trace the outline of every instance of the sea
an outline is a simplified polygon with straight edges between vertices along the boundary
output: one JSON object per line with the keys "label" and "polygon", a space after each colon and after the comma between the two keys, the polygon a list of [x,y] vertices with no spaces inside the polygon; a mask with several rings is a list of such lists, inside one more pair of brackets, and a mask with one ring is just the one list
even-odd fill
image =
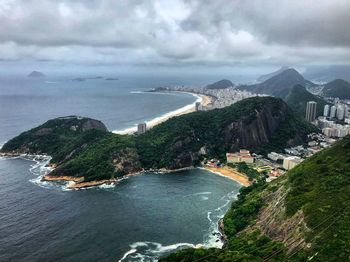
{"label": "sea", "polygon": [[[79,190],[67,190],[64,184],[39,181],[40,177],[50,171],[46,165],[50,159],[34,156],[30,159],[20,158],[0,158],[0,261],[153,261],[176,250],[191,247],[222,247],[217,224],[236,197],[241,186],[236,182],[201,169],[197,169],[173,173],[145,173],[127,178],[114,185],[105,185]],[[83,79],[73,80],[74,76],[54,76],[42,78],[29,78],[25,76],[0,76],[0,145],[11,138],[52,118],[71,115],[84,116],[102,120],[110,131],[122,131],[145,121],[149,121],[194,103],[198,98],[192,94],[182,93],[151,93],[145,91],[160,86],[169,85],[204,84],[203,80],[142,76],[129,76],[121,77],[117,80],[107,80],[103,78],[87,77]]]}

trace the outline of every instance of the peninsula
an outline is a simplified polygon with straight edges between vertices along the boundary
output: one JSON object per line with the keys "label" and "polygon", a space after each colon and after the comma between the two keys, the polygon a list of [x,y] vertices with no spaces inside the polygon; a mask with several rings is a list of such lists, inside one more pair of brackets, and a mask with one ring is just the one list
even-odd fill
{"label": "peninsula", "polygon": [[293,111],[281,99],[270,97],[255,97],[243,100],[229,107],[208,111],[195,112],[172,118],[158,125],[141,135],[119,135],[108,132],[105,126],[98,120],[73,116],[53,119],[8,141],[1,149],[1,153],[7,155],[34,154],[46,154],[52,157],[50,164],[55,168],[50,174],[43,178],[48,180],[59,179],[73,181],[78,185],[87,186],[86,182],[101,183],[100,181],[114,181],[128,174],[132,174],[144,170],[155,170],[164,169],[173,170],[200,165],[201,161],[207,158],[217,158],[224,161],[226,152],[233,151],[243,147],[259,153],[263,153],[273,150],[278,152],[287,146],[299,144],[306,140],[307,134],[316,129],[311,125],[294,115]]}

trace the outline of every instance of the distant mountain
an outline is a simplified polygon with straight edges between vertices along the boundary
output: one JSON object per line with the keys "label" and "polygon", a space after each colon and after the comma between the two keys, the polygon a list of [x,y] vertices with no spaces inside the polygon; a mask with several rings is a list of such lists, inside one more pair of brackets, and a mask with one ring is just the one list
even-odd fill
{"label": "distant mountain", "polygon": [[292,88],[296,85],[301,85],[306,87],[315,86],[315,84],[305,79],[299,72],[292,68],[290,68],[276,75],[261,83],[249,86],[245,89],[258,93],[261,93],[271,95],[282,98],[286,96]]}
{"label": "distant mountain", "polygon": [[323,95],[327,97],[337,97],[341,99],[350,99],[350,83],[342,79],[337,79],[335,80],[330,82],[325,85],[322,92],[323,92]]}
{"label": "distant mountain", "polygon": [[224,89],[229,87],[233,87],[234,85],[230,80],[224,79],[219,81],[218,81],[212,84],[206,86],[207,89]]}
{"label": "distant mountain", "polygon": [[32,71],[28,76],[29,77],[45,77],[45,74],[41,73],[43,72],[36,71]]}
{"label": "distant mountain", "polygon": [[305,115],[306,109],[306,105],[308,101],[313,101],[317,102],[317,116],[319,116],[323,115],[323,110],[326,103],[323,99],[315,95],[314,95],[307,91],[305,87],[300,85],[296,85],[291,89],[289,93],[284,99],[291,109],[295,111],[299,116],[304,117]]}
{"label": "distant mountain", "polygon": [[337,79],[343,79],[347,81],[350,81],[350,65],[335,65],[331,66],[315,66],[307,68],[306,70],[303,74],[304,77],[313,81],[324,82],[328,82]]}
{"label": "distant mountain", "polygon": [[272,77],[277,75],[290,68],[286,66],[282,66],[281,68],[276,71],[273,72],[268,74],[262,75],[257,79],[258,82],[262,82],[267,80]]}

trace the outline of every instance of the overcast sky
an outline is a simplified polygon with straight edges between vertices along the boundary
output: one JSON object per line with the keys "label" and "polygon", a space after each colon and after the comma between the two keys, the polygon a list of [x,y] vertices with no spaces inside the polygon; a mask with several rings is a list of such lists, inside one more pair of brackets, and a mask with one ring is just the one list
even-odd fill
{"label": "overcast sky", "polygon": [[17,65],[32,64],[40,66],[61,65],[109,66],[129,68],[135,66],[146,69],[158,67],[169,68],[200,68],[205,69],[225,67],[276,67],[287,65],[303,67],[318,64],[348,64],[350,60],[350,0],[248,0],[215,0],[211,1],[199,0],[188,1],[170,0],[149,1],[75,0],[68,1],[54,0],[0,0],[0,64],[9,68]]}

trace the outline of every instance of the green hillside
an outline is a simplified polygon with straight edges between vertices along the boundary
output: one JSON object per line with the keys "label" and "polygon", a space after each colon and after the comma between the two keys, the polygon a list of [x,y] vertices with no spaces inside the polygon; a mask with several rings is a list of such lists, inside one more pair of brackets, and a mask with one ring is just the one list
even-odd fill
{"label": "green hillside", "polygon": [[317,116],[322,116],[323,114],[324,107],[326,103],[322,98],[312,94],[311,93],[307,91],[305,87],[300,85],[296,85],[291,89],[289,93],[284,99],[291,109],[295,111],[298,115],[304,118],[305,116],[306,109],[306,105],[308,101],[313,101],[317,102]]}
{"label": "green hillside", "polygon": [[344,80],[340,79],[336,79],[326,84],[323,89],[323,95],[327,97],[337,97],[341,99],[350,99],[350,83]]}
{"label": "green hillside", "polygon": [[306,160],[283,176],[268,184],[260,182],[242,190],[239,196],[225,216],[224,221],[224,232],[228,238],[224,249],[187,249],[171,255],[159,261],[163,261],[260,261],[349,261],[350,257],[350,135],[329,149],[324,150]]}
{"label": "green hillside", "polygon": [[47,154],[52,156],[51,164],[56,164],[56,169],[49,175],[84,177],[85,181],[113,178],[124,174],[136,172],[142,169],[176,169],[198,165],[202,159],[215,157],[225,159],[225,152],[246,148],[261,153],[269,151],[282,151],[284,147],[305,143],[308,132],[315,131],[314,127],[297,117],[282,99],[267,97],[256,97],[247,99],[228,107],[209,111],[195,112],[170,119],[139,136],[117,135],[106,131],[105,127],[100,121],[86,118],[72,117],[53,119],[38,127],[23,133],[7,142],[1,150],[2,153],[17,154],[27,153],[36,154]]}

